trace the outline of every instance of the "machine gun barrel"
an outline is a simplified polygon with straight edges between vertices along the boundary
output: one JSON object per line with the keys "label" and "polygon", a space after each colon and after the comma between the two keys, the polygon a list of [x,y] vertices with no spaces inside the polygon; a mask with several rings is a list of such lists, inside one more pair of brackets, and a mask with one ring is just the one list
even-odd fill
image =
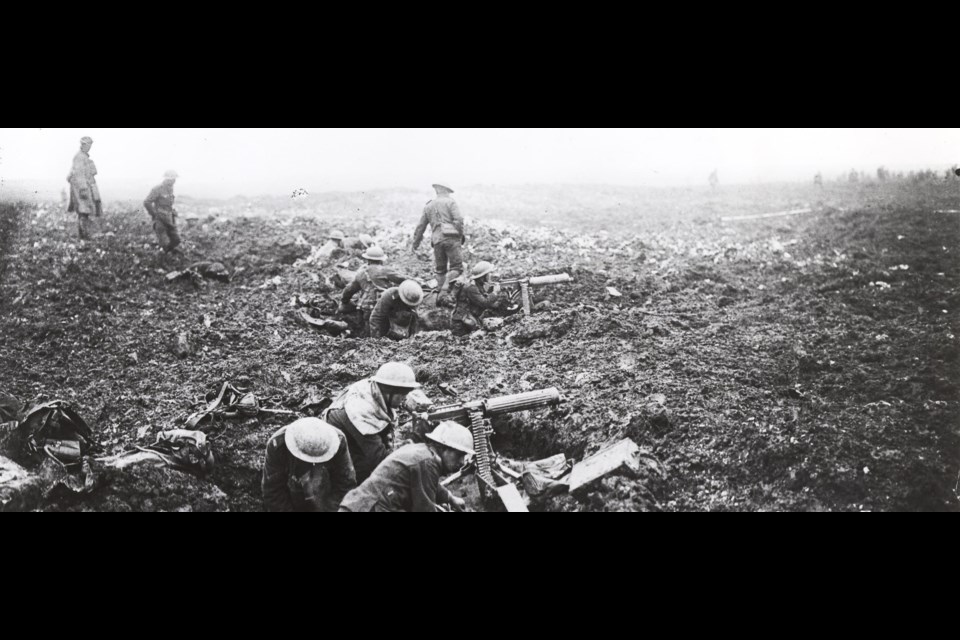
{"label": "machine gun barrel", "polygon": [[496,397],[477,401],[459,403],[438,407],[428,412],[424,416],[427,420],[434,421],[454,420],[469,426],[471,413],[480,412],[485,418],[559,404],[565,400],[557,388],[549,388],[516,394]]}
{"label": "machine gun barrel", "polygon": [[519,286],[521,302],[524,314],[530,316],[532,309],[530,291],[530,287],[550,285],[571,282],[572,278],[565,273],[540,276],[528,277],[517,279],[501,281],[501,286],[512,287]]}

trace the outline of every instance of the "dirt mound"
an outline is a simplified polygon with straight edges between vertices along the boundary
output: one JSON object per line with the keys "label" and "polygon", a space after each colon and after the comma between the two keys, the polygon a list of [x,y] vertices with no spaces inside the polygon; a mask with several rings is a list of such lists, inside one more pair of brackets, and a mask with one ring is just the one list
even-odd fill
{"label": "dirt mound", "polygon": [[[580,211],[563,231],[468,220],[467,261],[492,260],[503,278],[568,272],[573,283],[534,290],[541,312],[465,338],[430,330],[405,343],[329,336],[296,319],[297,296],[336,301],[335,271],[301,259],[335,225],[349,235],[374,232],[398,270],[427,280],[433,277],[430,257],[407,250],[415,219],[326,219],[299,210],[290,216],[242,217],[225,205],[184,228],[188,256],[172,266],[153,247],[148,218],[126,207],[109,208],[98,237],[84,252],[74,243],[74,221],[50,208],[21,210],[30,222],[17,235],[18,261],[0,286],[0,387],[22,399],[61,397],[81,409],[113,452],[182,425],[201,397],[224,382],[242,379],[258,397],[295,411],[309,398],[333,393],[392,359],[411,363],[429,395],[443,403],[442,383],[466,400],[556,386],[568,399],[561,407],[498,421],[495,447],[515,460],[534,460],[558,453],[579,459],[620,438],[630,438],[660,463],[637,477],[607,477],[584,495],[549,499],[534,508],[550,510],[958,510],[954,487],[960,467],[958,416],[960,273],[960,229],[956,215],[931,212],[955,208],[956,188],[932,185],[828,186],[823,192],[758,188],[718,194],[677,192],[656,202],[672,222],[644,228],[633,210]],[[263,416],[226,421],[214,442],[219,464],[206,482],[187,477],[172,494],[152,495],[172,478],[146,478],[86,506],[99,509],[222,508],[224,501],[207,497],[221,489],[231,510],[259,509],[259,471],[267,438],[288,418]],[[222,262],[232,274],[231,282],[166,281],[166,273],[202,260]],[[720,215],[786,210],[821,200],[807,215],[724,223]],[[182,334],[190,348],[180,358],[170,350]],[[78,502],[54,508],[85,508]]]}

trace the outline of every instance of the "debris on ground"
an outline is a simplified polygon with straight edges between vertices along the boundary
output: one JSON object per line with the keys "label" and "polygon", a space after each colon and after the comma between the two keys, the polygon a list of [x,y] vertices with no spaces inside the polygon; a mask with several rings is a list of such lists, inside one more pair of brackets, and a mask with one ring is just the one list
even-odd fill
{"label": "debris on ground", "polygon": [[[468,399],[556,386],[567,397],[564,406],[537,415],[495,419],[493,446],[502,457],[522,464],[561,454],[581,462],[606,444],[629,439],[640,448],[638,472],[610,473],[576,491],[530,500],[531,511],[705,511],[743,510],[960,511],[955,489],[960,469],[960,343],[960,269],[956,257],[960,228],[949,210],[956,209],[956,185],[900,183],[864,185],[767,185],[728,191],[534,188],[506,192],[486,187],[467,215],[466,264],[492,259],[503,279],[568,272],[572,282],[533,290],[532,315],[517,314],[465,339],[445,331],[450,312],[425,301],[420,313],[435,323],[408,341],[366,340],[345,331],[336,336],[290,314],[301,308],[337,323],[336,296],[355,265],[343,259],[309,261],[331,229],[374,234],[397,270],[426,281],[434,277],[433,256],[407,248],[424,206],[419,194],[337,194],[296,204],[248,197],[228,202],[187,201],[202,222],[184,231],[186,263],[220,262],[232,272],[228,283],[202,276],[168,282],[148,218],[129,214],[139,205],[110,205],[102,218],[105,232],[79,251],[75,218],[45,205],[7,205],[0,226],[19,225],[0,242],[0,388],[22,399],[61,398],[90,420],[108,456],[151,444],[161,432],[184,426],[184,414],[204,411],[227,381],[263,406],[291,413],[224,413],[199,425],[215,438],[217,465],[204,479],[164,467],[130,479],[107,467],[120,492],[65,495],[39,509],[260,509],[259,478],[266,440],[299,415],[317,415],[326,400],[391,359],[411,364],[426,396],[438,404]],[[723,223],[719,217],[790,211],[821,200],[812,213]],[[181,359],[173,347],[184,333],[192,351]]]}

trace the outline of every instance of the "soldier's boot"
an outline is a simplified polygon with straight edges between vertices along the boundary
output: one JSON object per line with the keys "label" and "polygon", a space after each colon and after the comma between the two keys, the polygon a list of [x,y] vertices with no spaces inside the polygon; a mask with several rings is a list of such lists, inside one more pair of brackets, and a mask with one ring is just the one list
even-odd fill
{"label": "soldier's boot", "polygon": [[438,293],[437,304],[438,307],[444,307],[451,306],[448,295],[449,291],[449,282],[447,278],[447,272],[443,271],[439,271],[435,273],[440,286]]}
{"label": "soldier's boot", "polygon": [[449,296],[451,283],[461,275],[459,271],[451,270],[445,274],[438,297],[437,306],[442,307],[455,307],[455,301]]}

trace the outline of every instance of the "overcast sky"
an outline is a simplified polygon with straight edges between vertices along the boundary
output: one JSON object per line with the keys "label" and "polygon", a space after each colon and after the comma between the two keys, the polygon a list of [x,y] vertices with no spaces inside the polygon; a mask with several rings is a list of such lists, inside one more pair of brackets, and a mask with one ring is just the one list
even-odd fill
{"label": "overcast sky", "polygon": [[399,187],[428,191],[432,182],[448,182],[453,187],[476,184],[560,183],[653,186],[703,185],[715,167],[723,184],[810,179],[819,170],[829,177],[852,168],[872,172],[881,164],[895,170],[947,167],[960,162],[960,128],[924,129],[169,129],[143,128],[25,129],[0,129],[0,180],[63,183],[82,136],[90,135],[95,142],[90,154],[98,166],[101,188],[144,190],[157,183],[166,169],[176,169],[181,175],[177,192],[201,196],[284,194],[303,187],[309,191],[354,191]]}

